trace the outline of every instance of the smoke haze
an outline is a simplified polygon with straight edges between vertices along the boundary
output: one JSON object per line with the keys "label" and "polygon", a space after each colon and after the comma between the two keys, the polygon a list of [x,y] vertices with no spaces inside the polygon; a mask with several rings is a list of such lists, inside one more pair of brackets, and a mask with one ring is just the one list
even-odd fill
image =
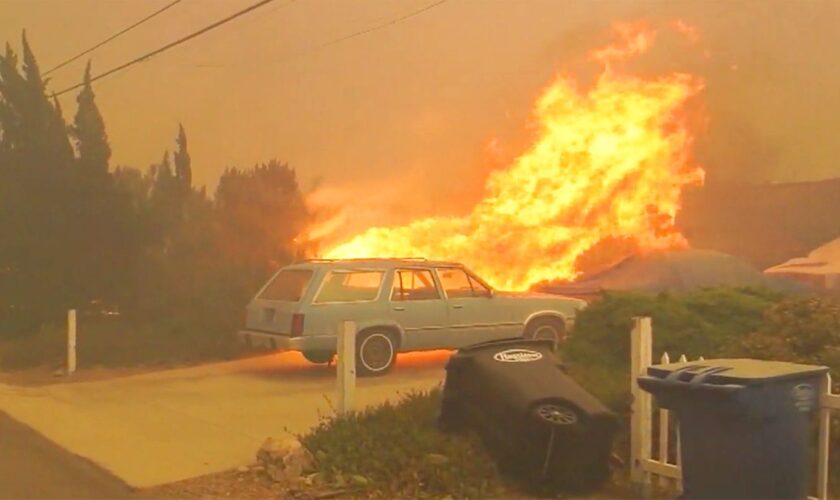
{"label": "smoke haze", "polygon": [[[426,1],[312,0],[288,4],[280,0],[215,32],[94,85],[114,152],[112,165],[148,166],[171,144],[179,121],[189,130],[195,182],[213,188],[225,166],[247,166],[276,156],[296,167],[305,187],[330,190],[321,199],[376,201],[346,226],[402,222],[416,215],[456,213],[475,204],[487,172],[509,162],[530,139],[529,121],[533,100],[558,72],[574,74],[581,82],[596,70],[585,61],[587,52],[609,40],[614,21],[644,20],[663,27],[679,19],[698,29],[699,40],[669,32],[633,70],[653,74],[682,70],[701,76],[707,83],[698,112],[696,158],[707,170],[709,180],[761,181],[811,180],[839,176],[837,132],[840,128],[840,65],[834,63],[840,42],[840,2],[769,0],[709,1],[662,1],[454,0],[399,24],[320,50],[310,50],[322,43],[418,9]],[[0,36],[17,48],[24,27],[43,70],[97,42],[166,3],[123,0],[30,1],[4,0],[0,7]],[[249,4],[251,0],[187,0],[154,21],[92,54],[94,74],[193,31]],[[56,73],[49,87],[55,91],[80,80],[84,59]],[[75,112],[75,95],[62,97],[66,117]]]}

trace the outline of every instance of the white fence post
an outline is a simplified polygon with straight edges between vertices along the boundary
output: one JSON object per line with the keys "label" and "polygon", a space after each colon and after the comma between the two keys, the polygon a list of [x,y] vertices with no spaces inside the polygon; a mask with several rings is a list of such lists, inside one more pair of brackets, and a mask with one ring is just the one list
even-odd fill
{"label": "white fence post", "polygon": [[67,375],[73,374],[76,370],[76,335],[77,331],[76,310],[72,309],[68,310],[67,323],[67,348],[66,369]]}
{"label": "white fence post", "polygon": [[[669,455],[668,451],[669,447],[669,410],[659,408],[659,461],[667,465]],[[659,479],[659,483],[662,488],[668,487],[669,478],[663,475]],[[665,351],[660,360],[661,364],[669,364],[670,362],[669,354]]]}
{"label": "white fence post", "polygon": [[344,414],[353,410],[353,404],[356,380],[355,356],[356,332],[356,326],[354,321],[343,321],[340,326],[338,338],[337,351],[337,355],[338,361],[337,365],[339,398],[338,399],[338,410],[339,414]]}
{"label": "white fence post", "polygon": [[650,476],[644,468],[644,463],[650,458],[651,452],[652,418],[652,399],[650,394],[642,390],[636,382],[637,377],[647,374],[647,369],[652,363],[652,352],[651,319],[647,317],[638,317],[634,320],[634,325],[631,335],[631,393],[632,397],[631,416],[631,481],[641,486],[644,496],[649,492]]}
{"label": "white fence post", "polygon": [[[681,461],[682,463],[681,454],[682,454],[680,436],[679,427],[679,423],[678,421],[675,428],[676,430],[676,438],[675,445],[676,453],[675,462],[677,467],[681,469]],[[679,363],[687,362],[687,358],[685,354],[682,354],[678,360]],[[677,487],[678,491],[682,492],[682,479],[677,482]],[[701,355],[700,360],[704,359]]]}
{"label": "white fence post", "polygon": [[831,408],[826,405],[828,399],[832,394],[832,388],[831,375],[827,373],[823,381],[821,389],[819,413],[819,435],[817,465],[817,496],[820,500],[829,499],[828,484],[830,441],[830,424]]}

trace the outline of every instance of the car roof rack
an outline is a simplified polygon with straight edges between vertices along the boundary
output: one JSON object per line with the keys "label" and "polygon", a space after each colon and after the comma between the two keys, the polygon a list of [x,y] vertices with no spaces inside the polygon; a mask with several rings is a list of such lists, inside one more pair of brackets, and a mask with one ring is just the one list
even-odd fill
{"label": "car roof rack", "polygon": [[348,258],[344,259],[326,258],[315,258],[302,260],[305,262],[332,262],[355,261],[428,261],[428,259],[424,257],[385,257],[381,258],[377,257],[368,257],[366,258]]}

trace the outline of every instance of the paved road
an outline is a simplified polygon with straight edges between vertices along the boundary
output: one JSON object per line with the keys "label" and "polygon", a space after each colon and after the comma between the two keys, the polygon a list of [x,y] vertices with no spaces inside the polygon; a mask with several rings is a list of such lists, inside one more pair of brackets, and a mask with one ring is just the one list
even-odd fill
{"label": "paved road", "polygon": [[[268,356],[91,382],[63,383],[39,387],[21,387],[0,384],[0,409],[62,447],[90,460],[111,472],[133,487],[148,487],[229,469],[253,462],[256,450],[267,437],[303,433],[316,424],[321,416],[331,414],[336,397],[335,368],[308,364],[298,353],[282,353]],[[359,407],[399,398],[400,393],[431,388],[442,381],[447,353],[419,353],[403,357],[393,371],[385,376],[358,380],[355,399]],[[0,439],[0,454],[5,456],[4,443]]]}
{"label": "paved road", "polygon": [[127,498],[130,494],[130,489],[122,481],[86,460],[75,455],[59,447],[28,427],[14,420],[4,413],[0,412],[0,499],[49,499],[104,498],[112,499]]}

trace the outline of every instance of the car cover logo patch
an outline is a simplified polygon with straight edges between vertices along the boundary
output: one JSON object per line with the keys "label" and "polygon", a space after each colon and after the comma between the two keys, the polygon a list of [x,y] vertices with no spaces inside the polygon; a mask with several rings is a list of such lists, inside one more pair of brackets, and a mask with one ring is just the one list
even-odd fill
{"label": "car cover logo patch", "polygon": [[816,400],[816,390],[812,385],[804,383],[794,387],[792,391],[793,402],[798,411],[803,412],[810,412],[814,407]]}
{"label": "car cover logo patch", "polygon": [[505,362],[529,362],[536,361],[542,358],[543,356],[540,352],[524,349],[510,349],[498,352],[493,357],[496,361]]}

